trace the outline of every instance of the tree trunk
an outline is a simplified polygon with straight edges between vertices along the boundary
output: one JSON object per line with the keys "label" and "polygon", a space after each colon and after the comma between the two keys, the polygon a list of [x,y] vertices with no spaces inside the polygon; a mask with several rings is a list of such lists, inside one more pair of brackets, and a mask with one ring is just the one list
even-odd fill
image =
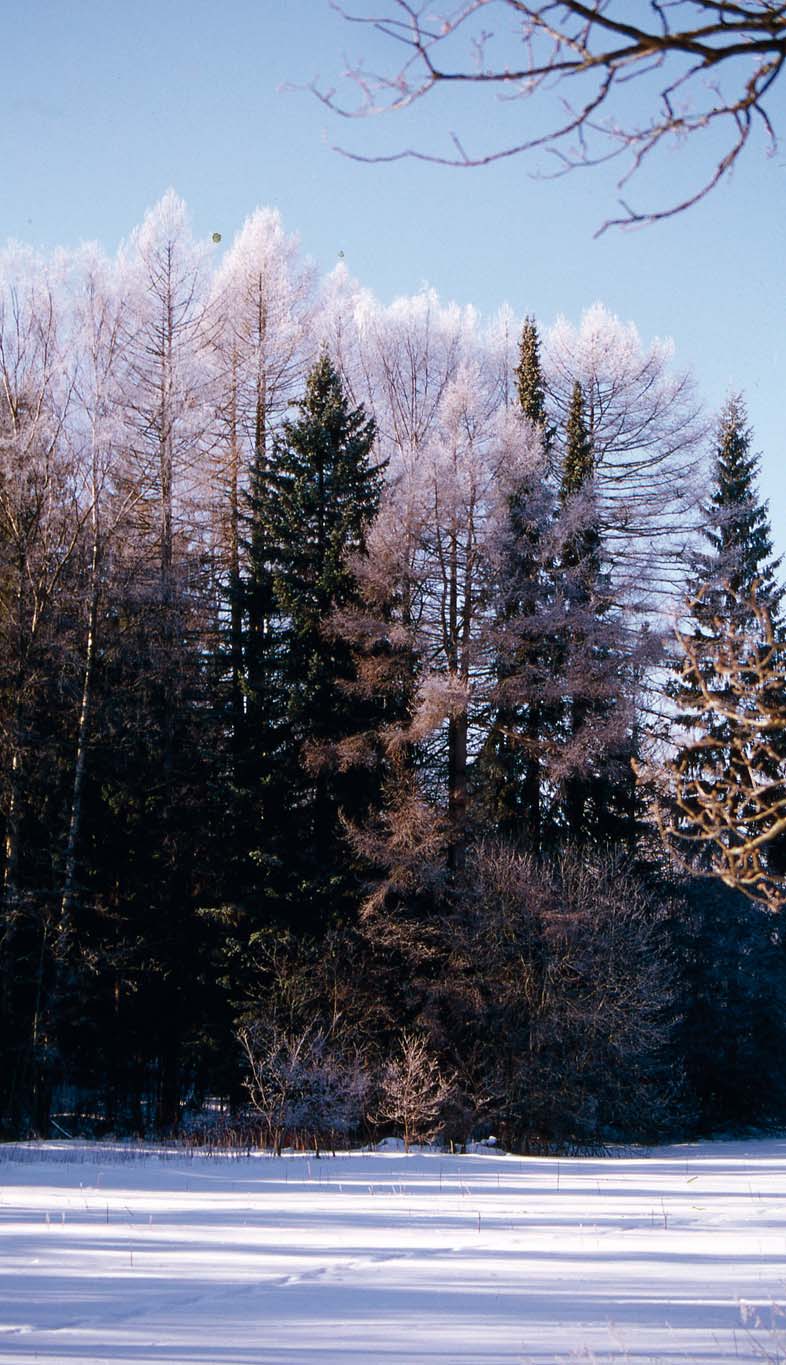
{"label": "tree trunk", "polygon": [[468,722],[466,710],[458,716],[450,718],[448,725],[448,763],[449,813],[452,835],[449,859],[450,868],[454,872],[460,872],[464,869],[466,858],[467,780],[467,758]]}
{"label": "tree trunk", "polygon": [[87,750],[90,727],[99,597],[98,569],[100,552],[97,530],[95,526],[91,562],[91,583],[81,702],[80,708],[70,816],[64,866],[64,872],[56,953],[58,963],[62,960],[71,931],[76,893],[77,853],[81,830],[83,793],[87,766]]}

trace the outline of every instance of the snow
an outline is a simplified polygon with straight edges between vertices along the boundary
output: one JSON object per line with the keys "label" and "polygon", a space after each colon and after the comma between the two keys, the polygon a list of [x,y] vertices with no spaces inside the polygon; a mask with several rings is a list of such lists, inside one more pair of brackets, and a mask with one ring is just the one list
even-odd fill
{"label": "snow", "polygon": [[490,1149],[463,1156],[385,1149],[318,1160],[297,1155],[220,1158],[171,1153],[154,1155],[96,1145],[61,1142],[0,1149],[0,1363],[10,1365],[41,1361],[67,1365],[307,1365],[520,1365],[564,1361],[658,1363],[786,1360],[786,1140],[689,1144],[606,1159],[518,1158]]}

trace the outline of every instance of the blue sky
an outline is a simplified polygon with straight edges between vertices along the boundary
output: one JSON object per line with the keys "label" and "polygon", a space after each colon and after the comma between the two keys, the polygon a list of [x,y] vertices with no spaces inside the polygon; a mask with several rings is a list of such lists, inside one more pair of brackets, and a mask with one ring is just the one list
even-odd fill
{"label": "blue sky", "polygon": [[[452,91],[404,116],[348,122],[331,115],[308,91],[279,87],[337,84],[347,57],[380,54],[380,39],[344,22],[325,0],[84,0],[31,0],[4,8],[0,65],[0,128],[3,162],[0,234],[44,247],[96,238],[112,249],[170,184],[188,201],[197,232],[231,235],[259,203],[279,207],[288,230],[300,232],[304,249],[326,271],[343,251],[349,269],[385,300],[429,283],[443,295],[492,313],[503,301],[547,324],[560,312],[574,318],[596,298],[638,326],[644,337],[671,335],[679,363],[693,369],[707,406],[715,409],[732,387],[746,393],[778,548],[786,551],[784,396],[786,287],[786,150],[767,158],[761,143],[732,180],[687,215],[646,230],[591,235],[614,206],[613,176],[606,169],[551,181],[532,179],[521,159],[467,172],[415,162],[364,165],[336,154],[337,141],[369,154],[408,145],[439,146],[453,127],[477,147],[528,116],[526,107]],[[692,169],[693,147],[660,162],[660,179],[671,187]],[[786,85],[775,94],[778,109],[786,110]]]}

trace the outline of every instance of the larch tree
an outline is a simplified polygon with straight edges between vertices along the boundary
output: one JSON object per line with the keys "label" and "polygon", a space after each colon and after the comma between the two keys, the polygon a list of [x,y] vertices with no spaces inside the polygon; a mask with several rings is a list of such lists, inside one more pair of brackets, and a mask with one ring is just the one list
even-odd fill
{"label": "larch tree", "polygon": [[[129,477],[143,493],[134,507],[138,558],[123,605],[125,656],[116,660],[118,692],[125,688],[127,704],[142,713],[142,731],[124,736],[130,749],[127,771],[118,775],[117,798],[138,837],[152,817],[157,834],[137,850],[133,872],[150,883],[138,888],[148,926],[140,945],[152,1034],[143,1045],[155,1048],[158,1120],[164,1127],[176,1122],[181,1081],[183,1038],[191,1010],[189,999],[197,987],[197,971],[189,972],[185,946],[196,947],[193,880],[199,863],[185,853],[198,837],[194,813],[204,805],[206,747],[198,747],[195,729],[206,717],[200,700],[205,653],[197,644],[215,624],[204,617],[203,576],[210,557],[208,464],[217,440],[210,342],[214,319],[209,306],[207,263],[209,247],[193,240],[184,203],[170,190],[146,217],[119,255],[128,301],[124,395],[129,431]],[[148,790],[147,808],[140,819],[137,789],[141,782]]]}
{"label": "larch tree", "polygon": [[[369,699],[384,696],[386,719],[381,737],[382,769],[387,775],[388,823],[375,839],[373,860],[384,862],[383,846],[393,850],[402,828],[416,811],[425,817],[429,798],[445,798],[462,826],[467,797],[467,720],[461,713],[466,695],[458,678],[467,672],[470,653],[468,616],[461,626],[463,592],[459,581],[467,571],[472,579],[478,568],[472,530],[473,476],[469,447],[488,436],[479,432],[497,404],[496,375],[480,360],[474,310],[442,305],[432,290],[396,300],[385,309],[342,275],[334,281],[326,323],[342,344],[343,363],[354,395],[362,394],[375,418],[379,454],[387,463],[387,484],[379,516],[370,535],[368,557],[358,566],[364,609],[345,624]],[[433,701],[449,674],[449,706],[424,702],[424,687]],[[362,742],[358,727],[357,742],[379,757],[379,745],[367,735]],[[467,606],[477,626],[477,611],[470,593]],[[452,856],[461,858],[462,833]]]}
{"label": "larch tree", "polygon": [[2,850],[2,899],[0,903],[0,1001],[4,1037],[12,1047],[3,1069],[17,1117],[26,1104],[47,1103],[39,1085],[43,973],[53,935],[51,862],[45,853],[47,824],[59,829],[60,720],[73,661],[72,641],[67,624],[76,604],[77,563],[85,521],[89,514],[89,488],[65,433],[73,391],[73,367],[52,269],[32,254],[9,248],[0,261],[0,715]]}
{"label": "larch tree", "polygon": [[[514,410],[500,408],[494,386],[489,383],[480,357],[464,365],[443,395],[428,440],[415,458],[402,461],[387,491],[370,543],[368,569],[373,584],[388,579],[392,614],[387,637],[399,640],[414,664],[408,714],[387,729],[385,740],[389,753],[408,751],[415,761],[416,798],[411,789],[398,812],[405,825],[417,800],[426,799],[448,832],[444,841],[435,833],[434,848],[447,847],[447,868],[453,875],[462,871],[468,843],[479,814],[474,765],[487,732],[490,705],[499,706],[492,592],[501,560],[512,494],[531,478],[542,453],[536,431]],[[391,847],[396,847],[398,833],[395,820],[389,832]],[[404,783],[413,781],[411,766]]]}
{"label": "larch tree", "polygon": [[[568,651],[587,646],[586,633],[575,618],[587,612],[602,612],[603,606],[599,586],[601,548],[594,489],[595,457],[584,414],[584,398],[581,383],[575,380],[565,430],[565,444],[560,491],[562,507],[571,509],[582,501],[577,527],[567,538],[562,550],[560,567],[566,573],[566,628],[571,638],[563,642]],[[590,785],[585,774],[574,772],[566,776],[564,801],[565,819],[569,837],[577,846],[585,842],[587,834],[587,809]],[[592,710],[587,694],[592,689],[578,681],[568,701],[566,721],[571,738],[575,741],[589,723]]]}
{"label": "larch tree", "polygon": [[705,434],[690,374],[673,370],[673,345],[659,338],[645,346],[635,326],[621,321],[599,303],[584,311],[578,327],[561,317],[548,332],[543,349],[543,370],[551,419],[565,430],[577,381],[581,384],[586,426],[594,454],[594,482],[599,529],[604,542],[615,599],[636,602],[636,615],[657,614],[671,605],[685,582],[680,557],[701,522],[700,504],[704,463],[702,443]]}
{"label": "larch tree", "polygon": [[248,218],[227,251],[212,282],[211,343],[218,434],[212,465],[214,530],[221,601],[217,642],[219,724],[224,733],[220,806],[216,831],[225,873],[216,881],[218,895],[249,928],[270,890],[269,870],[276,862],[271,841],[269,857],[258,855],[259,828],[269,825],[271,809],[280,797],[273,779],[285,716],[275,678],[274,601],[268,511],[270,465],[274,440],[303,383],[313,351],[313,269],[301,259],[297,237],[286,234],[278,212],[260,207]]}
{"label": "larch tree", "polygon": [[[305,377],[311,346],[310,329],[314,272],[300,260],[298,239],[285,233],[278,211],[259,208],[246,221],[227,252],[213,282],[213,307],[216,324],[212,335],[217,376],[216,395],[220,433],[216,454],[221,505],[219,536],[225,567],[229,608],[230,718],[235,759],[246,746],[244,719],[247,709],[252,726],[264,727],[258,695],[262,686],[264,642],[270,608],[270,575],[265,566],[264,546],[257,542],[262,530],[254,513],[254,501],[266,476],[272,440]],[[246,571],[249,562],[261,576],[257,582]]]}
{"label": "larch tree", "polygon": [[84,553],[87,584],[84,605],[84,631],[81,649],[81,678],[74,750],[73,775],[64,858],[58,935],[60,956],[66,950],[79,889],[78,860],[96,681],[97,660],[102,648],[102,618],[110,593],[108,559],[115,539],[126,531],[127,523],[146,490],[126,478],[129,430],[126,421],[123,380],[126,375],[124,345],[128,329],[127,300],[116,265],[90,246],[77,252],[69,264],[68,301],[74,358],[74,377],[69,438],[84,474],[89,515]]}

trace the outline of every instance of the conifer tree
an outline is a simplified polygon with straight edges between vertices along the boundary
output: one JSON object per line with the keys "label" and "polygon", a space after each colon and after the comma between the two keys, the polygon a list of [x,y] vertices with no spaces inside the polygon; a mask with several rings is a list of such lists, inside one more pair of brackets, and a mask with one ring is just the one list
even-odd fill
{"label": "conifer tree", "polygon": [[[584,398],[580,381],[575,381],[565,429],[565,445],[560,492],[560,502],[564,508],[582,497],[591,498],[591,484],[594,472],[593,450],[584,416]],[[599,535],[593,518],[584,511],[579,528],[567,540],[562,557],[562,569],[567,571],[568,601],[575,615],[576,606],[584,610],[595,590],[598,570]],[[578,843],[584,837],[586,808],[589,797],[589,785],[586,777],[571,772],[565,783],[565,817],[570,838]],[[568,728],[574,738],[590,718],[586,700],[574,694],[568,702]]]}
{"label": "conifer tree", "polygon": [[564,724],[566,741],[577,753],[565,778],[563,788],[563,821],[571,842],[614,843],[625,835],[631,843],[634,812],[631,737],[619,724],[613,736],[608,729],[615,711],[622,714],[628,685],[625,648],[602,571],[603,548],[595,492],[595,453],[585,414],[585,401],[581,382],[574,383],[566,424],[560,502],[569,527],[556,577],[566,607],[559,665],[567,684]]}
{"label": "conifer tree", "polygon": [[[701,674],[712,683],[712,659],[718,644],[716,621],[733,616],[736,628],[755,627],[752,598],[767,611],[775,627],[782,594],[775,577],[779,561],[772,560],[772,544],[767,507],[759,501],[756,486],[759,457],[751,452],[752,435],[742,395],[732,395],[724,406],[718,419],[713,475],[713,489],[706,511],[707,526],[703,533],[710,549],[693,555],[689,597],[691,618],[684,633],[690,636],[694,645],[706,654]],[[671,690],[679,709],[679,719],[687,729],[698,723],[707,739],[722,749],[730,738],[729,721],[720,717],[710,720],[702,706],[698,715],[699,688],[682,675]]]}
{"label": "conifer tree", "polygon": [[713,601],[706,600],[707,613],[720,605],[730,610],[733,602],[745,598],[756,587],[757,600],[776,617],[783,593],[775,580],[779,561],[772,560],[772,541],[767,506],[759,501],[756,485],[760,457],[751,451],[752,434],[743,397],[739,394],[731,396],[720,413],[717,432],[713,491],[707,511],[708,526],[704,533],[710,547],[709,553],[696,555],[693,568],[695,585],[708,585]]}
{"label": "conifer tree", "polygon": [[[509,500],[508,539],[502,561],[502,590],[498,607],[500,642],[497,664],[500,703],[477,766],[477,779],[481,788],[481,805],[496,832],[527,847],[532,853],[540,851],[542,832],[540,752],[543,707],[534,694],[538,667],[543,661],[532,633],[533,619],[544,584],[540,519],[531,478],[516,489]],[[539,431],[546,457],[552,434],[548,428],[537,324],[530,314],[523,323],[515,381],[520,413]]]}
{"label": "conifer tree", "polygon": [[574,383],[566,427],[566,443],[560,494],[563,504],[570,498],[576,496],[586,488],[594,473],[594,466],[592,446],[584,415],[584,397],[581,384],[578,380]]}
{"label": "conifer tree", "polygon": [[516,388],[520,408],[523,414],[535,424],[545,429],[547,420],[545,400],[545,392],[540,359],[540,344],[536,321],[532,315],[528,315],[525,320],[520,340],[518,364],[515,371]]}
{"label": "conifer tree", "polygon": [[[670,689],[686,739],[672,761],[681,799],[675,829],[690,833],[690,821],[684,818],[698,797],[697,814],[706,797],[711,803],[722,796],[739,814],[752,807],[753,789],[778,778],[786,743],[778,729],[768,732],[768,744],[751,747],[756,731],[751,717],[742,715],[740,688],[748,676],[752,699],[761,689],[762,673],[770,668],[780,676],[783,638],[779,612],[783,591],[775,578],[780,561],[772,559],[772,542],[767,506],[759,500],[756,484],[760,457],[751,451],[752,434],[744,401],[740,394],[731,396],[720,413],[716,436],[713,489],[707,508],[707,528],[704,533],[710,549],[693,555],[688,618],[682,630],[683,652],[676,662],[677,676]],[[780,874],[785,863],[782,835],[767,848],[770,869]],[[767,689],[766,708],[783,712],[783,690],[776,677]],[[735,838],[744,843],[747,831],[739,827]]]}
{"label": "conifer tree", "polygon": [[[330,625],[334,614],[358,600],[351,558],[361,553],[380,498],[382,468],[371,459],[376,429],[362,408],[351,409],[340,378],[325,351],[309,374],[297,417],[285,424],[272,452],[265,496],[265,549],[272,577],[273,617],[271,625],[273,667],[284,724],[276,762],[281,813],[286,823],[279,839],[294,920],[319,922],[347,907],[351,884],[339,817],[356,818],[366,811],[374,781],[368,772],[335,764],[332,746],[358,729],[358,699],[351,694],[353,672],[351,648]],[[310,908],[295,903],[305,895]]]}

